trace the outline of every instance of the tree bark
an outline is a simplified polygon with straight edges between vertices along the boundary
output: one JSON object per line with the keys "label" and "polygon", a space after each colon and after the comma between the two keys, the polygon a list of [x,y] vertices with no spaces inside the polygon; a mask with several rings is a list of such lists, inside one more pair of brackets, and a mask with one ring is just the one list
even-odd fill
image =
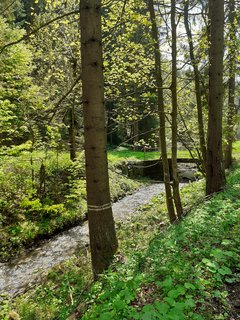
{"label": "tree bark", "polygon": [[69,129],[69,135],[70,153],[70,159],[73,161],[75,161],[77,156],[76,155],[76,136],[75,119],[75,109],[74,104],[69,110],[69,118],[70,122]]}
{"label": "tree bark", "polygon": [[173,196],[178,218],[180,219],[183,211],[182,206],[179,189],[179,182],[177,168],[177,129],[178,131],[177,124],[178,105],[177,96],[177,31],[175,19],[176,19],[176,0],[171,0],[171,18],[172,40],[172,81],[171,85],[172,101],[172,163],[173,185]]}
{"label": "tree bark", "polygon": [[166,200],[170,222],[173,223],[176,219],[171,188],[170,181],[169,165],[167,155],[166,137],[165,120],[165,112],[163,92],[163,85],[161,65],[161,57],[159,45],[159,33],[157,28],[156,19],[153,0],[149,0],[149,8],[152,27],[152,36],[154,41],[155,57],[155,62],[156,82],[157,86],[158,106],[158,112],[160,125],[160,129],[159,133],[160,137],[160,143],[164,175],[164,179],[166,195]]}
{"label": "tree bark", "polygon": [[198,126],[199,138],[200,148],[202,156],[202,162],[203,170],[205,173],[206,169],[206,144],[205,139],[204,124],[203,117],[201,91],[200,78],[200,74],[197,61],[195,57],[194,50],[192,33],[189,24],[189,17],[188,13],[189,7],[189,0],[187,0],[184,6],[184,22],[188,40],[190,57],[193,68],[194,74],[195,87],[196,97],[197,106],[198,122]]}
{"label": "tree bark", "polygon": [[[71,99],[71,106],[69,110],[69,135],[70,155],[70,159],[73,161],[75,161],[77,157],[77,152],[76,154],[77,149],[76,140],[76,124],[75,105],[75,99]],[[76,82],[77,76],[77,60],[74,56],[72,59],[73,78]]]}
{"label": "tree bark", "polygon": [[224,43],[224,0],[209,0],[210,8],[210,51],[209,49],[210,57],[209,82],[209,102],[208,125],[207,157],[206,184],[206,194],[209,195],[222,189],[224,185],[225,179],[222,152],[222,120],[223,98],[224,89],[223,86],[223,65]]}
{"label": "tree bark", "polygon": [[235,22],[236,17],[235,4],[235,0],[229,0],[229,60],[229,70],[228,93],[228,103],[227,126],[227,142],[225,152],[225,168],[229,168],[232,164],[232,146],[234,139],[234,118],[236,114],[235,109],[235,84],[236,62],[236,54],[237,50],[236,41],[236,28],[237,24]]}
{"label": "tree bark", "polygon": [[92,263],[94,278],[97,279],[99,273],[103,272],[109,265],[117,248],[117,241],[112,211],[109,186],[106,139],[105,111],[104,104],[103,60],[102,55],[101,16],[101,0],[80,0],[80,7],[81,43],[82,77],[83,101],[85,148],[86,170],[87,192],[88,217]]}

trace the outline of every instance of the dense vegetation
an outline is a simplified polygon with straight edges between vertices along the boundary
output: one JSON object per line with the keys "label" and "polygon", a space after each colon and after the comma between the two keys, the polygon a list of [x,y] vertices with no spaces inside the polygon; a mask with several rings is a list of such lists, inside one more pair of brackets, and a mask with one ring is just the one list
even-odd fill
{"label": "dense vegetation", "polygon": [[2,316],[9,314],[9,310],[14,310],[21,315],[21,319],[25,320],[36,319],[42,320],[55,319],[65,319],[77,307],[76,318],[91,319],[227,319],[234,318],[237,313],[239,273],[240,269],[239,262],[239,189],[240,169],[238,165],[228,178],[227,189],[210,199],[204,199],[204,181],[193,183],[185,187],[181,193],[185,210],[194,207],[188,214],[181,224],[169,227],[166,217],[166,207],[163,195],[159,198],[155,196],[149,204],[141,208],[136,217],[117,227],[120,244],[119,252],[110,270],[91,286],[91,269],[89,256],[83,252],[64,265],[51,271],[43,284],[23,295],[10,304],[6,300],[3,306]]}
{"label": "dense vegetation", "polygon": [[[45,176],[46,182],[44,186],[44,198],[37,197],[35,193],[39,188],[38,184],[39,178],[39,172],[44,154],[39,152],[32,155],[34,161],[32,166],[29,166],[30,160],[29,154],[21,152],[21,156],[15,157],[5,157],[1,165],[0,178],[0,186],[1,194],[0,198],[1,218],[0,223],[2,227],[0,237],[1,241],[0,254],[0,261],[8,260],[22,248],[32,246],[38,240],[50,237],[58,232],[80,223],[86,218],[86,187],[83,156],[81,154],[76,162],[72,162],[67,153],[60,153],[56,164],[56,154],[49,152],[45,164]],[[112,200],[115,201],[120,198],[139,187],[142,183],[128,179],[126,175],[122,174],[121,166],[121,161],[115,161],[111,160],[109,165],[110,175],[110,183]],[[34,180],[30,179],[33,171]]]}

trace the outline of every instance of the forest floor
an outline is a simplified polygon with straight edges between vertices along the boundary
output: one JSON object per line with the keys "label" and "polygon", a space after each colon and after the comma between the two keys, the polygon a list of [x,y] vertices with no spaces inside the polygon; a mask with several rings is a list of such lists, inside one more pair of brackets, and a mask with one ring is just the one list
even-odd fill
{"label": "forest floor", "polygon": [[204,197],[204,181],[191,183],[181,190],[183,202],[187,214],[181,223],[170,226],[167,220],[164,197],[154,197],[147,205],[143,206],[136,216],[123,223],[118,223],[117,228],[120,246],[115,261],[110,269],[97,282],[93,283],[92,278],[89,252],[85,250],[64,264],[53,269],[44,282],[36,288],[13,300],[3,299],[0,318],[8,320],[11,313],[13,318],[18,314],[22,320],[78,319],[95,320],[128,320],[132,319],[151,320],[185,320],[189,319],[222,320],[235,320],[240,319],[239,311],[240,307],[239,295],[240,285],[240,241],[239,237],[240,225],[240,166],[236,165],[229,175],[225,190],[208,199]]}
{"label": "forest floor", "polygon": [[[120,146],[114,149],[110,149],[108,152],[108,157],[110,161],[114,161],[115,162],[120,160],[121,162],[123,159],[128,160],[147,160],[158,159],[159,157],[159,151],[152,151],[152,149],[147,149],[146,147],[146,152],[143,151],[143,149],[140,151],[135,150],[131,150],[125,147]],[[236,141],[233,145],[233,155],[236,159],[240,159],[240,141]],[[188,150],[184,149],[185,150],[178,150],[177,155],[178,158],[191,158],[191,156]],[[193,155],[197,158],[198,156],[193,151]],[[169,151],[167,156],[171,157],[171,153]]]}

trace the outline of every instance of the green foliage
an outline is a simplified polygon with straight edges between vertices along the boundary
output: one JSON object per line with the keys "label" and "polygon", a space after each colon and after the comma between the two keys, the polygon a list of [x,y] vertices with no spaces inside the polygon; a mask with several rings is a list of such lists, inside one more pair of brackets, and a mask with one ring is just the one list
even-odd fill
{"label": "green foliage", "polygon": [[65,208],[63,204],[48,205],[43,203],[41,203],[40,199],[31,200],[27,199],[23,199],[23,200],[20,205],[24,210],[25,214],[28,218],[30,220],[40,220],[44,218],[48,218],[48,219],[61,214],[64,212]]}
{"label": "green foliage", "polygon": [[91,279],[91,273],[90,268],[86,269],[86,267],[90,262],[88,258],[81,256],[81,262],[78,257],[75,257],[60,267],[56,267],[49,273],[45,283],[37,287],[35,291],[29,291],[27,294],[17,298],[14,305],[15,309],[21,315],[21,319],[28,320],[48,320],[56,318],[60,320],[66,320],[70,312],[76,307],[84,293],[88,284]]}
{"label": "green foliage", "polygon": [[[164,197],[155,197],[128,221],[117,226],[118,236],[120,243],[120,251],[110,270],[100,277],[99,281],[92,283],[89,255],[80,255],[79,260],[74,258],[69,264],[56,268],[48,274],[48,279],[35,290],[34,289],[16,299],[8,308],[16,310],[23,320],[42,319],[42,320],[65,319],[72,311],[77,309],[77,318],[118,320],[127,319],[160,319],[165,320],[184,319],[203,319],[214,320],[227,319],[231,310],[226,289],[228,284],[238,283],[240,279],[239,250],[239,191],[240,167],[228,177],[228,185],[225,191],[200,204],[180,223],[170,227],[166,215],[166,207]],[[184,207],[188,208],[204,196],[205,184],[201,181],[187,185],[181,192]]]}
{"label": "green foliage", "polygon": [[[92,306],[82,319],[162,319],[166,320],[179,319],[227,319],[232,307],[228,302],[225,287],[227,283],[239,281],[239,266],[238,262],[240,257],[238,232],[239,228],[239,199],[238,184],[234,184],[240,177],[239,167],[230,177],[228,186],[224,192],[217,195],[207,202],[201,205],[180,223],[162,232],[157,230],[149,237],[150,226],[145,226],[144,221],[137,227],[135,222],[130,223],[132,231],[127,234],[128,240],[122,240],[128,247],[127,251],[129,255],[126,263],[117,266],[117,271],[108,271],[104,278],[104,287],[95,286],[90,296],[96,297],[92,302]],[[143,229],[150,243],[146,247],[145,251],[139,251],[143,241]],[[189,197],[195,186],[192,184],[185,196]],[[128,228],[124,225],[123,236]],[[126,287],[129,293],[125,295]],[[140,245],[138,241],[142,241]]]}
{"label": "green foliage", "polygon": [[[123,147],[120,147],[115,150],[109,150],[108,155],[109,160],[113,161],[126,160],[146,160],[157,159],[161,156],[159,151],[146,151],[144,154],[144,151],[137,151],[128,149]],[[188,151],[186,150],[178,150],[178,157],[181,158],[189,158],[190,156]],[[170,150],[169,152],[169,158],[171,155]]]}
{"label": "green foliage", "polygon": [[1,301],[0,299],[0,307],[1,305],[0,312],[0,318],[3,320],[10,320],[9,315],[9,311],[10,313],[11,307],[9,301],[6,296],[2,295],[0,297]]}
{"label": "green foliage", "polygon": [[[20,43],[15,46],[11,47],[0,54],[0,91],[1,95],[0,100],[0,135],[1,141],[0,146],[14,144],[18,144],[28,139],[28,137],[33,135],[33,131],[37,128],[37,124],[34,118],[38,112],[38,116],[40,116],[40,112],[44,109],[43,98],[40,92],[40,88],[35,85],[31,76],[33,70],[31,46],[22,43]],[[24,30],[12,27],[0,16],[0,28],[2,31],[0,37],[0,45],[1,47],[7,43],[18,39],[19,37],[24,35]]]}
{"label": "green foliage", "polygon": [[[76,224],[80,222],[84,217],[87,210],[86,203],[86,192],[85,169],[82,152],[76,162],[70,162],[68,154],[63,152],[59,153],[53,151],[41,152],[30,152],[26,149],[32,145],[27,143],[16,148],[11,148],[7,153],[15,155],[0,157],[0,208],[1,212],[0,217],[0,238],[1,242],[0,253],[0,260],[6,260],[18,252],[21,247],[28,246],[34,243],[37,239],[46,237],[58,231]],[[122,171],[116,168],[117,164],[110,164],[111,169],[110,174],[110,180],[112,200],[116,200],[121,197],[139,187],[140,184],[129,179],[120,172]],[[40,189],[40,169],[43,162],[45,169],[44,188]]]}

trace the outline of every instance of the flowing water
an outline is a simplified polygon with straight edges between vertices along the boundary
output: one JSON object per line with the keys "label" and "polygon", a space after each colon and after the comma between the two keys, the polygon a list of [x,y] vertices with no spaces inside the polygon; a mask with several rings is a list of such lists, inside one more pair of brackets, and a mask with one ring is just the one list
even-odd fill
{"label": "flowing water", "polygon": [[[0,264],[0,294],[7,292],[9,295],[14,296],[23,292],[32,287],[41,280],[52,267],[70,258],[78,250],[87,246],[89,241],[88,236],[88,227],[87,222],[82,225],[73,228],[60,234],[45,242],[41,243],[38,247],[26,252],[23,256],[14,259],[9,263],[4,263]],[[123,221],[135,213],[140,206],[145,204],[150,201],[152,197],[159,194],[164,191],[164,187],[163,183],[155,183],[148,186],[145,186],[141,188],[133,194],[126,197],[113,204],[114,221]]]}

